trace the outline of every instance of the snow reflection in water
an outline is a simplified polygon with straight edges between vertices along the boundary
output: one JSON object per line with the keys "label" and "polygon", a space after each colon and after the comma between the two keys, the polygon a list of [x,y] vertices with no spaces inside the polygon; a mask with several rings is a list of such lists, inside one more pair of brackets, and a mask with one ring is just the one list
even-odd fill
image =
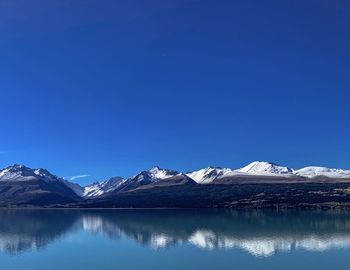
{"label": "snow reflection in water", "polygon": [[69,234],[73,235],[82,230],[89,233],[99,234],[116,241],[124,237],[152,249],[163,249],[171,246],[192,245],[201,249],[211,250],[220,249],[242,249],[255,256],[271,256],[280,252],[290,252],[298,249],[321,252],[333,249],[346,249],[350,247],[350,214],[343,212],[288,212],[256,211],[244,212],[223,210],[101,210],[1,210],[0,214],[0,248],[1,252],[15,255],[27,251],[34,251],[42,249]]}

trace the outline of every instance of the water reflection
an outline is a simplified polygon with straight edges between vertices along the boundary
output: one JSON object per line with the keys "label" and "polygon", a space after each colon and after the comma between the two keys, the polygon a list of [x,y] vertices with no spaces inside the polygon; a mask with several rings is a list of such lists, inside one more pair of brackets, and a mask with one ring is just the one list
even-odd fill
{"label": "water reflection", "polygon": [[290,212],[254,211],[244,212],[224,210],[86,210],[1,210],[0,215],[0,251],[11,254],[18,254],[24,251],[39,250],[70,233],[74,234],[80,230],[95,234],[100,234],[116,241],[123,237],[134,240],[141,245],[155,249],[160,249],[172,246],[191,245],[207,250],[240,248],[255,256],[270,256],[279,252],[292,251],[298,249],[313,251],[325,251],[335,248],[350,248],[350,214],[345,212]]}
{"label": "water reflection", "polygon": [[59,214],[54,211],[24,210],[23,211],[1,210],[0,213],[0,251],[11,254],[17,254],[27,250],[39,250],[66,234],[70,230],[72,229],[74,224],[80,217],[71,211],[63,211]]}

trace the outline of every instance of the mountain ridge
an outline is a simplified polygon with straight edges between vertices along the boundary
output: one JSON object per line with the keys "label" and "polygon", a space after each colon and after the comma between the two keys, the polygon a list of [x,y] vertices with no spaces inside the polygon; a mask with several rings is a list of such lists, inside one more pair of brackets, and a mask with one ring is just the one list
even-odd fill
{"label": "mountain ridge", "polygon": [[[38,194],[52,193],[58,196],[64,197],[66,201],[71,201],[93,199],[104,198],[130,192],[179,186],[183,189],[187,189],[191,186],[223,185],[262,184],[291,184],[296,183],[300,184],[315,183],[333,184],[336,183],[350,183],[350,170],[311,166],[296,170],[288,167],[281,166],[275,163],[262,161],[255,161],[241,168],[236,169],[216,167],[209,167],[195,171],[184,173],[169,169],[164,169],[157,166],[141,172],[129,178],[124,178],[119,176],[111,178],[107,180],[96,182],[86,186],[82,186],[57,176],[42,168],[36,169],[32,169],[23,165],[17,164],[12,165],[0,170],[0,183],[3,187],[0,186],[0,203],[3,196],[5,201],[14,194],[20,194],[24,199],[27,195],[40,197]],[[17,191],[21,190],[24,195]],[[12,190],[10,193],[6,190]]]}

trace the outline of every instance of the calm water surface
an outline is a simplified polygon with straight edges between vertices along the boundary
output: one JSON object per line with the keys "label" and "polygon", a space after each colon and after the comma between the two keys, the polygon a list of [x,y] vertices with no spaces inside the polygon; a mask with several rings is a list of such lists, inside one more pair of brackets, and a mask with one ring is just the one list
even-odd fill
{"label": "calm water surface", "polygon": [[226,210],[50,210],[0,210],[0,261],[1,269],[33,269],[37,270],[58,269],[62,270],[79,269],[153,269],[279,269],[350,269],[350,212],[287,212],[257,211],[241,212]]}

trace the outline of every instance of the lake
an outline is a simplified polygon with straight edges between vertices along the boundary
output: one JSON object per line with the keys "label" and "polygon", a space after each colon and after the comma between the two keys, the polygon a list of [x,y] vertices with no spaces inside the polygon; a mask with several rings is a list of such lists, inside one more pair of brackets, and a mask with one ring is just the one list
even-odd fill
{"label": "lake", "polygon": [[332,211],[325,212],[291,211],[240,211],[211,209],[213,210],[0,210],[0,261],[1,269],[33,269],[37,270],[58,269],[62,270],[79,269],[162,269],[279,269],[348,269],[350,262],[350,212]]}

